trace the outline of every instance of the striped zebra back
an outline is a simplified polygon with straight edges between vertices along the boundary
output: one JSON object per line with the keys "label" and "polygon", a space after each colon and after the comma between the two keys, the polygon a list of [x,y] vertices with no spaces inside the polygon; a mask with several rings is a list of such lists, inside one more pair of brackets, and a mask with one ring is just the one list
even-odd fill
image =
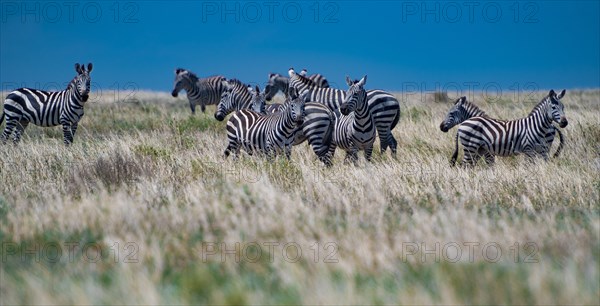
{"label": "striped zebra back", "polygon": [[200,104],[202,112],[205,112],[206,105],[215,105],[219,103],[221,98],[222,93],[225,89],[223,82],[226,80],[225,77],[218,75],[204,78],[200,78],[192,72],[185,69],[179,68],[175,70],[175,75],[174,88],[172,92],[172,97],[177,97],[179,92],[182,90],[186,91],[192,113],[195,113],[195,107]]}
{"label": "striped zebra back", "polygon": [[306,77],[315,83],[318,87],[323,88],[329,88],[329,84],[327,80],[323,75],[319,74],[317,74],[307,75],[307,69],[303,69],[300,73],[301,76]]}

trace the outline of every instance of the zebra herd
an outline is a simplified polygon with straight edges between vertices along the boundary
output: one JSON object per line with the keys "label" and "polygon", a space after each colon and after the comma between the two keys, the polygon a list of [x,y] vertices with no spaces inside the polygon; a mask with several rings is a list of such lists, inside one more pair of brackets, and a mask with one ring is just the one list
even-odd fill
{"label": "zebra herd", "polygon": [[[172,96],[177,97],[180,91],[185,90],[193,115],[198,104],[204,113],[207,105],[216,105],[215,120],[223,121],[231,113],[226,125],[228,144],[224,153],[225,157],[232,155],[237,156],[242,149],[251,155],[256,152],[265,155],[269,160],[280,154],[290,158],[292,147],[307,141],[318,159],[329,167],[337,147],[346,152],[345,162],[357,163],[359,151],[364,151],[365,160],[371,161],[374,142],[378,136],[382,155],[390,148],[392,157],[396,158],[398,142],[391,133],[400,120],[400,103],[391,93],[381,90],[366,90],[367,75],[357,81],[346,77],[348,90],[331,88],[326,78],[319,74],[308,75],[305,68],[300,74],[290,67],[287,77],[279,74],[269,74],[268,83],[262,92],[259,86],[252,87],[236,79],[230,79],[220,76],[201,78],[189,70],[179,68],[175,70],[175,80]],[[561,100],[565,94],[565,89],[558,94],[552,90],[534,108],[527,117],[509,121],[494,119],[464,97],[458,98],[440,125],[441,132],[448,132],[452,127],[459,125],[455,139],[455,150],[451,158],[451,165],[455,165],[458,156],[459,141],[463,148],[462,165],[473,165],[483,158],[487,164],[493,164],[496,156],[508,156],[522,153],[531,158],[539,155],[547,161],[556,133],[560,142],[554,157],[558,157],[564,146],[563,135],[554,123],[563,129],[568,123]],[[90,74],[93,67],[90,62],[87,66],[75,64],[77,74],[63,91],[50,92],[27,88],[21,88],[9,93],[5,100],[0,125],[6,118],[6,125],[0,139],[4,145],[12,133],[14,143],[18,143],[29,122],[44,127],[62,125],[65,145],[71,145],[90,93]],[[268,103],[280,91],[285,97],[284,104]]]}

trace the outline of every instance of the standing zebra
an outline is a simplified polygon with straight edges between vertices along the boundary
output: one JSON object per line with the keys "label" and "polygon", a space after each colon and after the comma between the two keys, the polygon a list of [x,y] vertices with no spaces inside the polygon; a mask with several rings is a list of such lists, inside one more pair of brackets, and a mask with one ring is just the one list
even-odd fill
{"label": "standing zebra", "polygon": [[[380,143],[380,149],[382,154],[390,147],[393,157],[396,158],[397,146],[397,141],[393,136],[391,130],[396,126],[400,119],[400,106],[398,100],[391,94],[382,90],[367,90],[367,96],[368,106],[379,135]],[[323,103],[333,110],[338,109],[344,101],[346,92],[342,90],[330,88],[318,88],[315,83],[305,77],[295,73],[294,69],[290,68],[289,73],[290,77],[289,86],[297,89],[300,94],[308,93],[308,100]]]}
{"label": "standing zebra", "polygon": [[[320,103],[312,102],[305,102],[305,117],[300,129],[297,129],[292,146],[298,145],[307,140],[313,151],[321,162],[328,166],[332,166],[330,147],[336,120],[332,111],[326,106]],[[261,93],[258,85],[253,93],[251,110],[263,114],[277,113],[283,110],[283,105],[279,104],[266,104],[265,93]],[[288,96],[287,100],[291,100],[290,96],[294,96],[295,92],[291,92]]]}
{"label": "standing zebra", "polygon": [[[445,118],[440,125],[440,130],[445,133],[453,127],[472,117],[487,117],[487,114],[476,105],[468,101],[466,97],[463,96],[455,101],[454,105],[448,112]],[[550,149],[554,140],[555,133],[558,133],[559,139],[559,145],[553,157],[557,158],[562,150],[564,145],[564,140],[561,131],[553,125],[552,125],[545,137],[548,145],[547,148]],[[459,150],[455,150],[453,157],[455,160]]]}
{"label": "standing zebra", "polygon": [[[265,87],[266,101],[271,101],[275,95],[281,92],[285,94],[283,95],[288,95],[289,78],[285,76],[279,74],[271,73],[269,76],[268,83]],[[327,80],[323,75],[319,74],[314,74],[310,76],[306,77],[306,68],[302,72],[305,77],[310,80],[314,83],[316,87],[325,88],[329,88],[329,84]]]}
{"label": "standing zebra", "polygon": [[195,109],[196,105],[201,105],[201,112],[205,112],[206,105],[214,105],[219,103],[224,87],[222,83],[225,79],[223,76],[215,76],[204,78],[198,78],[195,74],[188,70],[180,68],[175,70],[175,75],[174,88],[172,92],[172,97],[177,97],[179,92],[182,90],[186,90],[192,114],[195,114]]}
{"label": "standing zebra", "polygon": [[331,148],[331,154],[333,155],[336,146],[346,150],[345,162],[350,161],[356,162],[358,158],[357,152],[364,149],[366,161],[370,161],[376,134],[376,129],[367,102],[367,93],[364,87],[367,77],[366,74],[359,82],[353,82],[350,78],[346,78],[349,88],[345,95],[344,101],[340,107],[341,116],[336,113],[337,118]]}
{"label": "standing zebra", "polygon": [[91,80],[90,73],[93,67],[92,63],[89,63],[86,70],[85,65],[75,64],[75,69],[77,74],[64,91],[50,92],[27,88],[21,88],[9,93],[4,102],[4,108],[0,123],[0,125],[6,116],[6,126],[1,137],[1,141],[4,145],[16,126],[16,130],[13,136],[13,141],[15,144],[19,142],[22,134],[30,122],[43,127],[49,127],[62,125],[65,145],[71,145],[79,123],[84,114],[84,106],[89,97]]}
{"label": "standing zebra", "polygon": [[[488,164],[494,163],[494,156],[508,156],[523,153],[532,158],[540,154],[546,161],[548,157],[548,145],[546,141],[546,136],[553,127],[552,123],[557,122],[561,128],[567,127],[568,122],[564,112],[564,106],[560,100],[565,94],[565,89],[558,95],[551,89],[549,94],[540,102],[534,108],[527,117],[510,121],[498,120],[487,117],[474,117],[464,121],[459,127],[457,133],[456,146],[458,151],[458,140],[463,146],[463,164],[475,164],[480,157],[484,156]],[[457,157],[453,156],[450,164],[454,165]]]}
{"label": "standing zebra", "polygon": [[296,131],[303,122],[305,113],[305,104],[303,96],[295,96],[285,103],[282,111],[278,113],[263,115],[248,109],[244,109],[237,112],[231,116],[227,124],[227,134],[229,143],[225,151],[225,158],[232,153],[237,156],[241,147],[250,154],[256,151],[266,154],[270,159],[283,151],[289,160],[291,153],[291,147]]}

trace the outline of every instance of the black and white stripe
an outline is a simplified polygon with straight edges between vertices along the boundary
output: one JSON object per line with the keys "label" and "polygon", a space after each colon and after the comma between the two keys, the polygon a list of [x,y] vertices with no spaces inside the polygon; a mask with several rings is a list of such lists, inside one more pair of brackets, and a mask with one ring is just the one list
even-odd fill
{"label": "black and white stripe", "polygon": [[295,97],[291,100],[286,102],[282,111],[277,113],[265,115],[246,109],[238,111],[231,116],[227,124],[227,134],[229,142],[225,152],[226,157],[232,153],[237,156],[241,148],[250,154],[257,152],[265,154],[270,158],[283,152],[289,160],[291,149],[296,131],[303,122],[305,114],[304,107],[305,109],[304,97]]}
{"label": "black and white stripe", "polygon": [[[392,152],[392,156],[396,158],[397,146],[397,141],[393,136],[391,130],[396,126],[400,119],[400,105],[397,99],[391,94],[382,90],[367,90],[367,97],[368,106],[378,133],[380,141],[381,153],[383,154],[389,146]],[[289,73],[290,79],[289,86],[297,89],[300,94],[308,93],[307,100],[323,103],[333,110],[339,109],[345,98],[346,91],[330,88],[318,88],[315,83],[305,77],[295,73],[294,69],[290,68]]]}
{"label": "black and white stripe", "polygon": [[223,121],[226,116],[232,112],[244,109],[248,109],[251,107],[253,94],[250,86],[243,83],[235,78],[227,81],[223,81],[223,85],[225,89],[222,94],[220,101],[217,106],[217,109],[214,116],[219,121]]}
{"label": "black and white stripe", "polygon": [[[275,95],[276,95],[281,91],[287,98],[289,82],[289,78],[285,76],[279,74],[271,73],[269,75],[268,84],[265,86],[266,98],[267,101],[271,101]],[[329,83],[323,75],[319,74],[314,74],[306,77],[306,69],[302,70],[301,74],[308,79],[313,82],[316,87],[325,88],[330,88]]]}
{"label": "black and white stripe", "polygon": [[[476,105],[468,101],[467,98],[463,96],[455,101],[454,105],[449,110],[445,118],[440,125],[440,129],[442,132],[446,132],[453,127],[473,117],[487,117],[487,114]],[[548,149],[550,149],[554,140],[556,132],[559,137],[559,145],[553,157],[558,157],[564,146],[564,140],[561,131],[553,125],[545,136]],[[456,149],[453,154],[452,159],[456,160],[459,151]]]}
{"label": "black and white stripe", "polygon": [[64,142],[67,146],[72,143],[80,120],[84,114],[84,104],[88,100],[90,91],[90,72],[92,71],[93,65],[89,63],[86,70],[85,65],[75,64],[75,68],[77,75],[68,85],[64,91],[50,92],[27,88],[18,89],[8,94],[4,102],[4,107],[0,125],[6,117],[6,126],[1,137],[1,141],[3,145],[13,132],[14,128],[13,142],[18,143],[22,134],[29,123],[44,127],[50,127],[60,125],[63,127]]}
{"label": "black and white stripe", "polygon": [[[459,139],[463,147],[463,164],[475,164],[479,158],[483,156],[488,164],[492,164],[495,156],[508,156],[523,153],[529,157],[542,156],[544,160],[548,158],[548,144],[545,137],[553,127],[553,122],[557,122],[561,128],[567,127],[568,122],[564,113],[564,107],[560,99],[566,94],[564,89],[558,96],[552,89],[543,100],[537,104],[528,116],[520,119],[508,121],[494,119],[487,117],[473,117],[460,124],[457,133],[457,148]],[[456,159],[452,158],[451,165],[455,163]]]}
{"label": "black and white stripe", "polygon": [[334,131],[331,148],[332,156],[336,146],[346,150],[346,155],[345,160],[356,162],[358,158],[357,152],[364,149],[366,161],[370,161],[373,149],[373,145],[376,135],[376,130],[367,101],[367,94],[364,88],[366,82],[367,76],[364,76],[360,81],[354,82],[347,77],[347,82],[350,87],[346,93],[344,101],[340,107],[341,114],[336,113],[337,119]]}
{"label": "black and white stripe", "polygon": [[223,82],[226,78],[222,76],[215,76],[204,78],[198,78],[195,74],[188,70],[179,68],[175,70],[175,75],[174,88],[172,92],[172,97],[177,97],[179,92],[182,90],[186,90],[190,108],[194,115],[196,105],[201,105],[201,112],[205,112],[206,105],[217,105],[220,101],[222,92],[225,90]]}
{"label": "black and white stripe", "polygon": [[[297,130],[294,138],[293,145],[298,145],[308,140],[309,144],[320,161],[328,166],[332,165],[331,159],[332,155],[330,151],[330,146],[336,120],[333,112],[326,106],[322,104],[314,102],[305,102],[305,117],[300,129]],[[283,109],[283,104],[266,104],[265,93],[261,92],[258,85],[253,93],[252,110],[259,113],[268,114],[279,112]],[[293,96],[293,93],[287,96]]]}

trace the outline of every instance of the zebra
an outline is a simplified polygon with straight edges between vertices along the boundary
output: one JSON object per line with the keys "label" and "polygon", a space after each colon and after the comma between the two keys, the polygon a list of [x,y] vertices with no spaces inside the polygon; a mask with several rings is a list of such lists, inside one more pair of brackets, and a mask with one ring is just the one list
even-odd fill
{"label": "zebra", "polygon": [[274,114],[263,115],[248,109],[243,109],[238,111],[230,117],[227,123],[227,135],[229,142],[224,154],[226,158],[232,153],[237,157],[241,147],[252,156],[254,151],[266,154],[269,159],[283,152],[288,160],[290,159],[292,142],[293,142],[296,131],[303,122],[305,115],[305,107],[304,96],[293,96],[290,100],[285,103],[282,111]]}
{"label": "zebra", "polygon": [[6,126],[0,138],[3,145],[16,127],[13,137],[13,141],[16,145],[20,140],[22,134],[30,122],[43,127],[50,127],[62,125],[63,129],[63,140],[65,145],[70,145],[73,141],[74,136],[77,130],[78,124],[84,114],[84,107],[89,98],[89,94],[91,89],[90,83],[91,81],[90,74],[93,68],[92,62],[88,64],[87,68],[82,64],[76,63],[75,68],[77,74],[70,82],[65,90],[52,92],[45,91],[27,88],[21,88],[9,93],[4,102],[3,112],[0,118],[0,124],[6,119]]}
{"label": "zebra", "polygon": [[[472,117],[487,117],[486,113],[473,103],[469,102],[466,97],[463,96],[456,100],[454,104],[447,114],[445,118],[440,125],[440,130],[445,133],[453,127]],[[555,133],[557,133],[559,137],[559,145],[552,158],[558,158],[564,146],[564,140],[561,131],[553,125],[552,125],[545,137],[548,149],[551,147],[555,137]],[[453,153],[454,159],[458,155],[458,150]]]}
{"label": "zebra", "polygon": [[[393,136],[391,130],[396,126],[400,119],[400,105],[397,99],[391,94],[382,90],[367,90],[367,99],[370,113],[371,113],[380,141],[380,151],[383,155],[389,146],[391,150],[392,157],[396,158],[397,148],[397,141]],[[300,94],[307,93],[309,101],[317,101],[326,105],[333,110],[339,109],[345,98],[346,91],[330,88],[318,88],[315,83],[305,77],[295,73],[294,69],[290,68],[288,72],[290,77],[289,86],[296,88]]]}
{"label": "zebra", "polygon": [[[294,140],[292,145],[298,145],[307,140],[313,151],[317,156],[319,160],[327,166],[332,166],[331,162],[332,154],[330,150],[331,141],[336,120],[333,112],[326,106],[320,103],[312,102],[305,102],[305,117],[300,129],[298,129],[295,135]],[[266,104],[265,92],[261,92],[257,85],[253,95],[251,110],[264,114],[268,114],[280,112],[283,108],[283,104]],[[288,101],[294,94],[293,92],[288,95]]]}
{"label": "zebra", "polygon": [[186,90],[189,103],[192,114],[195,114],[196,105],[201,105],[201,110],[204,114],[207,105],[214,105],[219,103],[222,93],[225,89],[222,83],[225,79],[225,77],[218,75],[205,78],[199,78],[192,72],[188,70],[180,68],[175,69],[175,75],[174,88],[171,95],[176,98],[181,90]]}
{"label": "zebra", "polygon": [[371,112],[369,110],[367,99],[367,93],[364,88],[367,78],[366,74],[362,79],[356,82],[352,81],[349,77],[345,77],[349,87],[346,93],[344,100],[339,109],[340,113],[336,113],[337,120],[335,126],[331,149],[331,155],[333,155],[336,146],[346,150],[345,162],[352,160],[355,164],[358,158],[357,152],[364,149],[365,159],[370,162],[376,135],[376,130]]}
{"label": "zebra", "polygon": [[[289,78],[285,76],[278,74],[274,73],[270,73],[268,77],[268,83],[265,87],[266,96],[265,94],[266,101],[271,101],[275,95],[282,91],[286,96],[288,92]],[[326,88],[330,87],[328,82],[324,76],[320,74],[315,74],[306,77],[306,68],[302,72],[304,76],[313,82],[317,87]]]}
{"label": "zebra", "polygon": [[[540,154],[546,161],[548,158],[548,148],[546,140],[546,136],[553,127],[553,122],[557,122],[560,128],[567,127],[568,121],[564,112],[564,106],[560,100],[567,93],[563,89],[558,95],[551,89],[549,94],[536,105],[527,117],[509,121],[499,120],[486,117],[473,117],[461,123],[457,131],[456,150],[458,150],[458,140],[463,146],[463,164],[474,165],[480,157],[484,156],[487,164],[493,164],[496,155],[501,156],[507,156],[525,153],[530,159]],[[455,164],[457,156],[452,156],[451,165]]]}
{"label": "zebra", "polygon": [[260,92],[260,87],[259,89],[258,84],[254,90],[253,89],[252,95],[252,99],[250,104],[253,111],[263,114],[268,114],[275,113],[281,111],[283,104],[277,103],[266,104],[265,92]]}
{"label": "zebra", "polygon": [[217,109],[214,115],[215,119],[222,122],[226,116],[231,113],[231,112],[250,108],[253,96],[251,86],[247,85],[236,79],[221,81],[224,88],[224,90],[221,95],[221,99],[217,106]]}

